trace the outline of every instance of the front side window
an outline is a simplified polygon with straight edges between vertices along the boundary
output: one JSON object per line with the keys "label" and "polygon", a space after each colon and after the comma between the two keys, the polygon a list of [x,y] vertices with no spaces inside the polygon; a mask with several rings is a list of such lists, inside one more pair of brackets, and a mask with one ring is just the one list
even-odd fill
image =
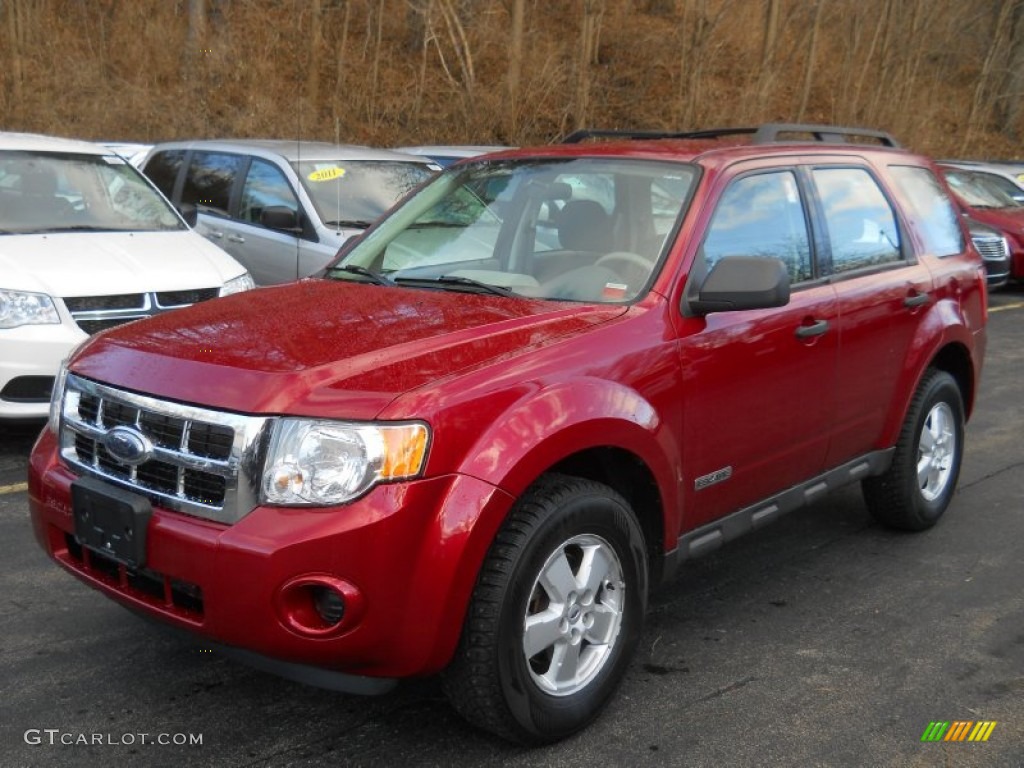
{"label": "front side window", "polygon": [[148,160],[144,170],[145,174],[168,199],[173,199],[174,188],[185,157],[185,149],[175,149],[158,152]]}
{"label": "front side window", "polygon": [[733,256],[749,256],[781,259],[786,266],[792,283],[797,283],[813,277],[811,251],[807,223],[795,174],[788,170],[746,176],[733,181],[725,191],[716,208],[703,245],[703,256],[709,268],[721,259]]}
{"label": "front side window", "polygon": [[878,266],[903,260],[900,236],[897,220],[889,203],[874,179],[866,170],[857,168],[814,169],[812,174],[822,206],[830,246],[832,273],[841,273]]}
{"label": "front side window", "polygon": [[309,195],[320,219],[329,227],[367,227],[415,187],[434,173],[427,164],[408,162],[382,161],[318,161],[292,163],[301,183]]}
{"label": "front side window", "polygon": [[492,292],[582,302],[622,302],[637,299],[652,282],[670,232],[676,229],[698,173],[694,167],[683,163],[587,158],[543,160],[523,159],[455,165],[424,187],[361,240],[328,275],[337,279],[367,279],[366,270],[398,285]]}
{"label": "front side window", "polygon": [[224,216],[228,216],[231,192],[238,175],[241,171],[245,160],[244,156],[224,153],[206,152],[193,152],[181,197],[182,204],[193,204],[202,212]]}
{"label": "front side window", "polygon": [[259,225],[263,211],[266,207],[285,207],[293,212],[299,221],[299,206],[298,201],[290,185],[281,170],[271,163],[259,158],[253,158],[241,194],[238,217],[243,221]]}
{"label": "front side window", "polygon": [[893,177],[907,201],[907,205],[914,215],[914,220],[919,223],[927,252],[935,256],[942,257],[960,253],[965,249],[956,209],[934,174],[928,168],[909,166],[892,166],[891,171]]}
{"label": "front side window", "polygon": [[157,231],[183,229],[184,225],[174,211],[135,168],[119,156],[27,151],[0,151],[0,234],[14,234],[83,231]]}

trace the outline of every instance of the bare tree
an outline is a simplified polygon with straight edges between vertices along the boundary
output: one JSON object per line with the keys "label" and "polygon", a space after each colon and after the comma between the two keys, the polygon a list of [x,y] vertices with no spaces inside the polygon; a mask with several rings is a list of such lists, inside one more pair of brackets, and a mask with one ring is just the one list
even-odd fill
{"label": "bare tree", "polygon": [[320,73],[323,45],[323,16],[321,0],[310,0],[309,8],[310,16],[309,53],[306,75],[306,97],[311,107],[315,110],[319,107]]}
{"label": "bare tree", "polygon": [[804,121],[810,96],[814,72],[816,68],[816,57],[822,11],[826,0],[816,0],[813,12],[813,18],[810,35],[810,42],[808,48],[808,56],[806,64],[800,103],[797,113],[797,121]]}
{"label": "bare tree", "polygon": [[982,121],[983,104],[996,93],[995,82],[999,76],[997,64],[1004,51],[1009,47],[1010,27],[1018,0],[1002,0],[982,69],[976,81],[961,147],[965,152],[977,130],[977,123]]}
{"label": "bare tree", "polygon": [[512,0],[511,19],[511,31],[509,45],[508,85],[509,104],[506,131],[508,136],[515,136],[517,127],[520,83],[522,73],[523,55],[523,41],[525,6],[525,0]]}
{"label": "bare tree", "polygon": [[591,79],[591,67],[597,60],[601,20],[604,10],[604,0],[582,0],[582,21],[580,29],[580,41],[577,53],[576,76],[576,93],[574,101],[575,128],[584,128],[589,120]]}
{"label": "bare tree", "polygon": [[757,113],[762,113],[765,108],[774,79],[774,72],[773,65],[779,30],[780,0],[767,0],[765,5],[764,30],[757,83]]}
{"label": "bare tree", "polygon": [[1006,74],[1000,87],[1000,96],[997,102],[997,116],[1002,134],[1012,140],[1019,140],[1022,134],[1021,123],[1024,116],[1024,58],[1024,2],[1018,1],[1011,10],[1012,20],[1009,32],[1010,36],[1007,54]]}

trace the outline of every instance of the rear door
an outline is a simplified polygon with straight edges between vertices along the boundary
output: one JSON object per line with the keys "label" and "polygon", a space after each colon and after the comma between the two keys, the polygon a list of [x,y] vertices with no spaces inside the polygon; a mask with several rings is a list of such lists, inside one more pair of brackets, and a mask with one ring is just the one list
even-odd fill
{"label": "rear door", "polygon": [[837,404],[833,435],[825,464],[831,468],[882,446],[878,442],[904,376],[911,344],[922,336],[918,329],[933,301],[931,272],[916,258],[896,209],[870,166],[852,164],[815,167],[809,170],[828,247],[823,268],[833,281],[839,305],[839,333],[841,349],[835,393]]}

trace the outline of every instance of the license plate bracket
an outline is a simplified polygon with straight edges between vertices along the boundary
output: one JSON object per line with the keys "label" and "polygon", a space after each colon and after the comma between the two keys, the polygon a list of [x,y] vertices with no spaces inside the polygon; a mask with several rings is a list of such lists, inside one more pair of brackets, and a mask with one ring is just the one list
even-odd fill
{"label": "license plate bracket", "polygon": [[71,489],[75,536],[78,543],[116,561],[135,568],[142,567],[145,563],[148,523],[152,513],[152,506],[147,498],[92,478],[82,478],[72,482]]}

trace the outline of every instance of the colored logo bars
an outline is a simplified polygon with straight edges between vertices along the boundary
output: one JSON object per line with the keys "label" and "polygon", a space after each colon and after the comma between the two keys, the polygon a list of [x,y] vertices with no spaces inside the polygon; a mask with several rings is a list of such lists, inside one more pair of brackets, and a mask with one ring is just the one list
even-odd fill
{"label": "colored logo bars", "polygon": [[921,742],[931,742],[946,741],[961,742],[965,741],[978,742],[987,741],[997,724],[997,721],[934,721],[930,723],[921,736]]}

